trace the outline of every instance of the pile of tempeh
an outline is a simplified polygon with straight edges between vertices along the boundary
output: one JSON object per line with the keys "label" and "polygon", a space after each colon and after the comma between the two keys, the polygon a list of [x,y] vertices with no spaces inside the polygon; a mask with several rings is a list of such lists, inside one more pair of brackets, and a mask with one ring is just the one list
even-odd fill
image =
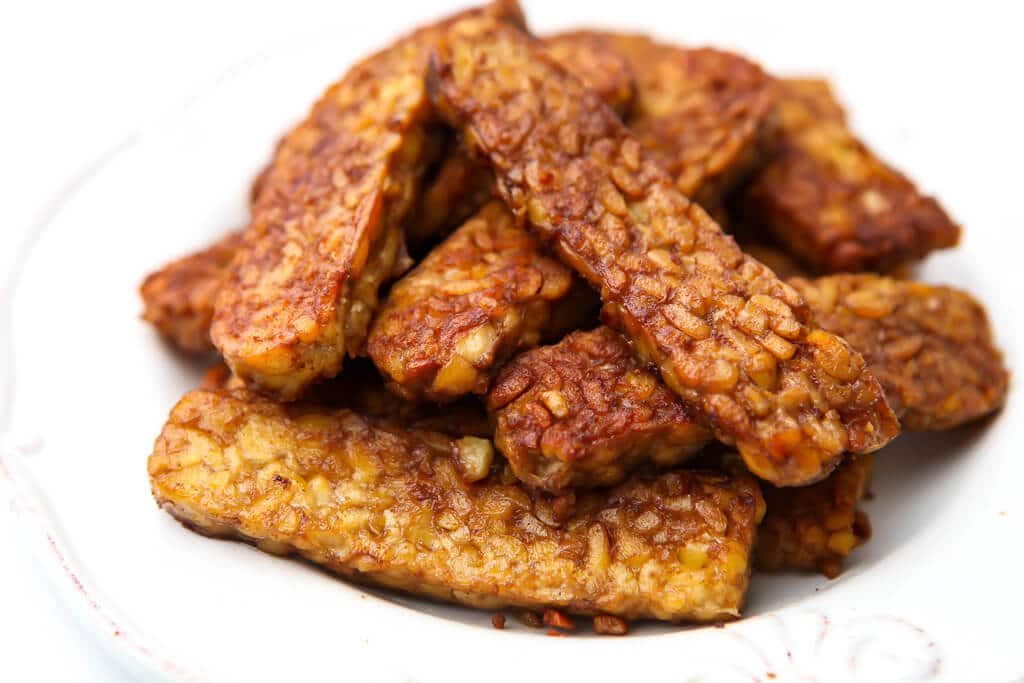
{"label": "pile of tempeh", "polygon": [[839,572],[843,558],[870,535],[867,519],[857,506],[868,485],[874,453],[905,430],[949,429],[998,409],[1009,380],[982,306],[964,292],[899,278],[931,250],[956,244],[960,231],[936,202],[875,156],[847,127],[843,110],[823,81],[775,79],[741,55],[662,44],[643,36],[583,31],[534,37],[514,1],[500,0],[418,30],[354,66],[281,141],[253,187],[250,224],[205,250],[166,265],[142,284],[146,320],[188,352],[218,351],[225,362],[175,406],[148,460],[153,495],[166,510],[200,533],[244,539],[272,552],[295,552],[348,577],[478,607],[550,608],[605,617],[710,621],[739,616],[752,567]]}

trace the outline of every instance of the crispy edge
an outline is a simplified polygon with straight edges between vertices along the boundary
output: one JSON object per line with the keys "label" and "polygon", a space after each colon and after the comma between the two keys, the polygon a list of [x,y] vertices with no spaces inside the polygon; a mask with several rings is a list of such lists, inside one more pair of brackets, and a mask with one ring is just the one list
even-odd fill
{"label": "crispy edge", "polygon": [[885,390],[890,402],[906,429],[933,430],[949,429],[984,416],[1000,408],[1006,400],[1009,378],[1001,352],[996,347],[986,311],[982,305],[965,292],[948,287],[894,279],[871,274],[845,274],[812,279],[793,278],[790,282],[809,302],[819,325],[843,336],[860,351]]}
{"label": "crispy edge", "polygon": [[214,350],[209,334],[214,300],[228,274],[242,236],[239,230],[226,235],[208,247],[171,262],[146,277],[139,289],[144,307],[142,317],[179,348],[187,352],[202,353]]}
{"label": "crispy edge", "polygon": [[680,463],[699,451],[713,437],[694,410],[662,384],[660,377],[637,360],[625,340],[611,328],[603,327],[572,333],[558,343],[524,352],[503,366],[488,396],[488,407],[495,419],[495,445],[507,458],[517,477],[531,486],[560,494],[571,488],[614,485],[625,479],[629,472],[648,462],[664,468]]}
{"label": "crispy edge", "polygon": [[538,239],[517,224],[502,202],[493,200],[436,248],[417,267],[394,285],[372,328],[367,347],[369,354],[397,394],[409,399],[449,401],[469,393],[485,393],[495,370],[516,350],[534,346],[544,339],[552,318],[552,309],[572,291],[573,273],[557,261],[542,254]]}
{"label": "crispy edge", "polygon": [[841,574],[843,562],[853,549],[867,543],[871,534],[871,526],[866,513],[857,507],[867,490],[874,465],[874,454],[863,454],[848,458],[826,479],[811,486],[798,488],[777,488],[767,484],[762,487],[767,511],[760,527],[755,552],[755,566],[759,571],[816,570],[831,579]]}
{"label": "crispy edge", "polygon": [[749,578],[749,555],[764,506],[756,481],[746,476],[682,470],[652,478],[634,477],[616,488],[557,498],[522,487],[501,462],[488,462],[480,480],[480,454],[490,443],[378,426],[349,411],[326,412],[320,407],[276,404],[251,396],[197,390],[185,396],[173,410],[148,461],[152,492],[159,505],[191,528],[207,535],[244,539],[274,553],[295,552],[342,575],[428,597],[492,609],[505,606],[561,608],[574,613],[696,621],[724,620],[738,615]]}
{"label": "crispy edge", "polygon": [[900,431],[880,386],[859,355],[843,339],[813,326],[807,307],[797,292],[757,261],[745,256],[699,207],[680,195],[668,178],[609,109],[521,33],[482,19],[455,23],[432,58],[430,85],[438,112],[462,131],[468,142],[492,161],[500,193],[515,213],[555,246],[558,255],[601,291],[605,320],[632,339],[637,353],[657,364],[669,388],[702,410],[721,439],[736,444],[752,472],[779,485],[803,485],[827,476],[845,451],[864,452],[879,449]]}
{"label": "crispy edge", "polygon": [[908,178],[878,158],[848,127],[842,108],[825,80],[782,80],[778,109],[779,128],[776,154],[742,192],[739,203],[748,222],[767,228],[795,256],[816,272],[867,271],[889,271],[922,258],[934,250],[956,245],[961,231],[934,198],[922,195]]}

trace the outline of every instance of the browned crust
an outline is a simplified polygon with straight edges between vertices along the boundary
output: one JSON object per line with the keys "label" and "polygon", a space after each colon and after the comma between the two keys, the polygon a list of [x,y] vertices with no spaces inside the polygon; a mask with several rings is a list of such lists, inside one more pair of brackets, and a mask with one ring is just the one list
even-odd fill
{"label": "browned crust", "polygon": [[214,301],[226,277],[241,240],[242,232],[232,232],[200,251],[173,261],[147,276],[139,288],[144,306],[142,317],[170,341],[183,350],[190,352],[208,352],[214,349],[209,333]]}
{"label": "browned crust", "polygon": [[[295,398],[312,380],[337,374],[345,356],[360,353],[377,303],[378,288],[407,266],[401,227],[415,201],[423,169],[439,151],[440,139],[429,130],[430,108],[423,83],[427,55],[435,38],[453,18],[419,30],[357,64],[316,103],[307,118],[280,143],[255,199],[253,213],[231,275],[217,299],[210,336],[236,375],[252,386],[285,400]],[[459,16],[489,14],[484,9]]]}
{"label": "browned crust", "polygon": [[814,327],[802,298],[759,263],[744,255],[698,206],[689,202],[606,106],[522,33],[483,18],[458,22],[441,41],[432,63],[431,88],[438,111],[461,130],[471,146],[489,159],[496,173],[499,191],[513,211],[556,248],[560,257],[600,290],[608,322],[632,338],[636,352],[657,364],[668,386],[702,410],[720,438],[736,444],[753,473],[781,485],[804,485],[828,475],[845,451],[872,451],[898,434],[898,425],[879,385],[857,353],[839,337]]}
{"label": "browned crust", "polygon": [[[664,466],[686,457],[708,440],[685,402],[663,387],[658,377],[636,361],[624,340],[608,328],[572,334],[558,344],[525,352],[506,365],[495,381],[487,401],[495,417],[495,444],[507,456],[516,475],[531,485],[557,491],[569,486],[609,485],[622,480],[628,472],[647,461]],[[789,281],[805,296],[820,325],[844,337],[860,351],[884,387],[890,403],[908,430],[949,429],[997,410],[1006,399],[1008,373],[993,340],[984,309],[967,294],[948,288],[864,274],[831,276],[810,280],[795,278]]]}
{"label": "browned crust", "polygon": [[764,571],[797,570],[815,570],[832,579],[841,573],[843,561],[853,549],[865,543],[870,537],[871,528],[866,513],[857,508],[869,485],[874,462],[872,453],[848,458],[825,480],[807,487],[793,488],[778,488],[768,485],[762,486],[768,510],[760,527],[755,552],[755,567]]}
{"label": "browned crust", "polygon": [[666,468],[690,457],[713,437],[692,408],[662,384],[659,376],[637,360],[625,340],[610,328],[600,327],[595,330],[570,334],[557,344],[528,351],[506,364],[496,379],[488,398],[488,407],[495,415],[495,445],[506,455],[515,474],[527,484],[557,493],[573,487],[612,485],[622,481],[632,469],[647,461]]}
{"label": "browned crust", "polygon": [[421,247],[443,237],[470,218],[492,197],[493,175],[487,165],[473,158],[457,140],[451,140],[444,155],[426,182],[417,204],[406,226],[406,234],[410,245]]}
{"label": "browned crust", "polygon": [[544,48],[551,57],[578,78],[620,116],[626,116],[632,107],[637,90],[636,77],[628,60],[617,51],[611,36],[589,31],[576,31],[563,33],[547,37],[542,40]]}
{"label": "browned crust", "polygon": [[[421,245],[443,236],[464,222],[490,199],[494,183],[492,174],[487,164],[473,158],[468,150],[457,140],[451,140],[443,158],[429,178],[406,227],[407,238],[411,245]],[[579,78],[610,106],[622,115],[628,110],[635,94],[634,77],[625,59],[613,51],[607,39],[593,34],[565,34],[545,39],[545,46],[551,55]]]}
{"label": "browned crust", "polygon": [[543,255],[537,238],[519,226],[502,202],[494,200],[431,252],[420,265],[394,285],[371,330],[367,352],[398,394],[406,398],[448,401],[468,393],[485,393],[494,370],[517,349],[534,346],[542,340],[552,318],[552,305],[567,296],[572,286],[573,273],[559,262]]}
{"label": "browned crust", "polygon": [[574,613],[696,621],[720,620],[738,616],[749,577],[749,554],[764,507],[756,482],[748,476],[682,470],[652,478],[634,477],[617,488],[556,498],[522,487],[500,461],[492,464],[489,475],[473,484],[466,483],[463,463],[468,442],[426,432],[410,432],[373,424],[353,413],[293,404],[288,406],[221,392],[194,391],[179,401],[157,441],[148,465],[153,494],[163,508],[197,531],[213,536],[241,538],[272,552],[295,552],[345,576],[413,593],[490,609],[511,606],[562,609]]}
{"label": "browned crust", "polygon": [[1009,377],[1001,353],[995,345],[985,308],[967,293],[948,287],[898,280],[870,274],[848,274],[819,278],[815,280],[793,279],[792,283],[810,303],[819,325],[844,337],[860,351],[884,387],[889,400],[905,428],[915,430],[934,430],[951,428],[993,412],[1005,403]]}
{"label": "browned crust", "polygon": [[786,248],[817,272],[864,271],[886,271],[922,258],[935,249],[953,246],[958,242],[960,229],[933,198],[922,195],[910,180],[878,158],[847,126],[842,108],[826,82],[819,80],[783,80],[779,103],[780,138],[777,153],[743,192],[741,201],[747,221],[771,230]]}
{"label": "browned crust", "polygon": [[644,35],[618,34],[597,34],[584,32],[570,35],[604,39],[613,49],[626,58],[637,78],[637,98],[626,123],[656,161],[673,177],[680,192],[704,206],[717,202],[762,161],[769,147],[773,108],[776,94],[774,80],[756,64],[736,54],[709,48],[689,49],[657,42]]}

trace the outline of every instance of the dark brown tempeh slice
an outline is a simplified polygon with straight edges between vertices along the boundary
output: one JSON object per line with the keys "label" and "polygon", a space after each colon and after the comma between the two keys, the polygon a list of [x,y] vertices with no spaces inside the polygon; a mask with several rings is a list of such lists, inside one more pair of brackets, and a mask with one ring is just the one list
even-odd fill
{"label": "dark brown tempeh slice", "polygon": [[666,169],[682,193],[707,208],[718,202],[761,163],[769,150],[774,128],[775,81],[756,64],[737,54],[710,48],[687,48],[655,41],[647,36],[631,34],[600,34],[626,59],[637,77],[637,97],[626,123],[656,162]]}
{"label": "dark brown tempeh slice", "polygon": [[741,193],[738,202],[750,227],[769,230],[783,246],[815,272],[887,271],[920,259],[932,251],[957,244],[960,230],[934,198],[922,195],[910,180],[881,160],[851,132],[842,109],[826,81],[789,79],[780,82],[778,148],[770,161]]}
{"label": "dark brown tempeh slice", "polygon": [[662,467],[672,466],[696,454],[713,437],[695,410],[666,387],[656,373],[637,360],[625,340],[616,331],[602,326],[594,330],[573,332],[558,343],[522,353],[502,368],[487,399],[495,424],[495,445],[506,455],[516,476],[528,484],[555,493],[575,488],[617,484],[641,464],[650,463]]}
{"label": "dark brown tempeh slice", "polygon": [[762,489],[766,499],[767,512],[760,528],[755,553],[755,567],[764,571],[797,570],[815,570],[832,579],[841,574],[843,562],[853,549],[865,543],[870,537],[871,529],[867,514],[857,508],[869,485],[874,462],[874,453],[849,457],[825,480],[807,487],[776,488],[766,484]]}

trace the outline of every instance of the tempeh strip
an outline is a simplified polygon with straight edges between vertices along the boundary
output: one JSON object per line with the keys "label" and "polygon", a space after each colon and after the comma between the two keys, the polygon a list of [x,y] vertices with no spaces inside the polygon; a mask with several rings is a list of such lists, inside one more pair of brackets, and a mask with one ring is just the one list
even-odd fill
{"label": "tempeh strip", "polygon": [[244,539],[276,552],[292,551],[348,577],[439,599],[480,607],[554,607],[578,613],[697,622],[737,617],[747,588],[751,547],[764,507],[756,481],[749,476],[682,470],[653,478],[635,477],[616,488],[557,498],[522,487],[500,461],[491,462],[489,442],[379,426],[347,410],[331,411],[303,404],[280,405],[248,395],[194,390],[178,402],[156,443],[148,464],[153,494],[159,504],[189,527],[209,535]]}
{"label": "tempeh strip", "polygon": [[717,202],[761,163],[770,146],[776,82],[756,64],[736,54],[710,48],[687,48],[657,42],[646,36],[627,34],[598,34],[628,61],[637,77],[637,98],[626,123],[654,160],[667,170],[681,192],[706,208]]}
{"label": "tempeh strip", "polygon": [[543,38],[541,43],[548,54],[564,68],[578,78],[620,116],[626,116],[632,107],[637,93],[636,74],[627,59],[616,50],[610,37],[600,33],[579,31],[563,33]]}
{"label": "tempeh strip", "polygon": [[765,571],[796,570],[816,570],[833,579],[841,573],[843,561],[853,549],[865,543],[870,537],[871,529],[867,514],[857,508],[870,482],[874,461],[873,453],[849,457],[826,479],[808,487],[778,488],[767,485],[762,488],[766,501],[767,511],[761,526],[755,551],[755,567]]}
{"label": "tempeh strip", "polygon": [[[312,380],[337,374],[346,355],[360,354],[377,301],[379,287],[408,266],[401,227],[414,203],[423,169],[439,152],[440,140],[428,130],[431,110],[424,86],[427,53],[447,21],[418,31],[357,64],[316,103],[307,118],[280,142],[271,166],[261,181],[238,257],[215,306],[211,337],[234,373],[250,385],[285,400],[295,398]],[[504,2],[499,11],[517,9]],[[461,16],[489,14],[486,9]]]}
{"label": "tempeh strip", "polygon": [[173,261],[147,276],[139,288],[144,306],[143,319],[155,326],[159,332],[182,350],[190,352],[208,352],[214,349],[210,336],[210,324],[213,313],[215,299],[230,271],[232,262],[242,238],[241,232],[231,232],[206,248]]}
{"label": "tempeh strip", "polygon": [[502,202],[492,201],[437,247],[415,269],[396,283],[373,325],[368,342],[368,353],[399,395],[411,399],[448,401],[469,393],[486,393],[493,372],[515,351],[539,344],[550,331],[554,308],[571,294],[574,273],[555,259],[542,255],[538,238],[518,226]]}
{"label": "tempeh strip", "polygon": [[898,434],[898,424],[878,384],[859,355],[843,339],[816,328],[801,297],[763,265],[744,255],[699,207],[683,197],[610,109],[520,32],[483,18],[457,22],[442,40],[432,61],[431,86],[437,110],[464,133],[465,140],[492,162],[499,191],[513,211],[555,247],[561,258],[601,291],[607,321],[633,339],[635,351],[658,365],[668,386],[703,412],[721,440],[736,444],[751,471],[780,486],[808,484],[829,474],[845,451],[864,452],[879,448]]}
{"label": "tempeh strip", "polygon": [[967,293],[950,287],[898,280],[869,274],[845,274],[812,279],[793,278],[789,281],[806,298],[819,325],[844,337],[861,353],[884,388],[889,401],[904,427],[911,430],[947,430],[991,413],[1005,403],[1010,377],[994,340],[985,308]]}
{"label": "tempeh strip", "polygon": [[558,343],[524,352],[505,365],[495,380],[487,404],[495,419],[495,445],[504,453],[517,477],[531,486],[558,493],[574,487],[613,485],[625,479],[630,471],[647,462],[664,468],[678,463],[698,452],[713,437],[694,410],[666,387],[658,375],[636,359],[623,337],[606,326],[594,330],[572,333]]}
{"label": "tempeh strip", "polygon": [[922,195],[910,180],[881,160],[851,132],[840,104],[826,81],[790,79],[781,82],[779,105],[779,140],[777,153],[741,194],[739,202],[751,226],[767,228],[788,250],[817,272],[862,271],[887,271],[922,258],[933,250],[956,245],[960,230],[934,198]]}

